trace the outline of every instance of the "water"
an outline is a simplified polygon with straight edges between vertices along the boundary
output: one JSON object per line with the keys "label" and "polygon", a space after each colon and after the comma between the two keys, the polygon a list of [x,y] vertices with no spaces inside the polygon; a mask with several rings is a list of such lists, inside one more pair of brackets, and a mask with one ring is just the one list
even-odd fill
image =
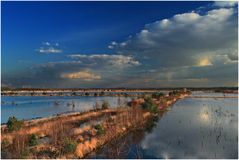
{"label": "water", "polygon": [[[124,137],[114,144],[109,144],[96,152],[91,154],[86,158],[164,158],[219,158],[238,158],[238,99],[226,99],[204,98],[200,99],[196,98],[187,98],[178,101],[172,108],[172,110],[167,112],[160,116],[156,122],[154,127],[149,131],[141,130],[133,132]],[[221,93],[200,93],[193,93],[196,95],[211,96],[216,97],[221,95]]]}
{"label": "water", "polygon": [[[15,116],[20,119],[30,119],[40,117],[46,117],[54,115],[61,113],[79,111],[87,111],[91,109],[93,109],[93,105],[97,102],[100,106],[104,100],[108,101],[111,107],[116,107],[120,105],[124,105],[127,102],[131,100],[131,98],[119,97],[73,97],[65,96],[67,97],[62,96],[58,97],[34,96],[5,96],[1,97],[1,123],[6,123],[9,117],[11,116]],[[72,106],[73,102],[75,106],[75,107]]]}

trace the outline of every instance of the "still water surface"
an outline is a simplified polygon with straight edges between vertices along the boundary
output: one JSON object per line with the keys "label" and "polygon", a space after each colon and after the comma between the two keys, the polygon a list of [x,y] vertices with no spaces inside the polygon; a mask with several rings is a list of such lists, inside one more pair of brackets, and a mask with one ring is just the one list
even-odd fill
{"label": "still water surface", "polygon": [[[238,98],[229,98],[221,99],[216,97],[220,97],[224,94],[218,93],[193,92],[193,96],[208,96],[216,98],[187,98],[180,100],[172,106],[171,110],[159,116],[153,128],[132,132],[118,141],[117,144],[109,144],[86,158],[238,158]],[[9,116],[15,116],[21,119],[29,119],[39,117],[45,117],[64,112],[81,111],[86,111],[92,109],[96,101],[100,104],[104,100],[108,101],[113,108],[130,100],[130,98],[106,97],[26,97],[28,96],[20,97],[2,97],[1,114],[2,123],[6,122]],[[226,94],[226,96],[238,96],[234,94]],[[76,105],[74,108],[70,105],[72,102]]]}
{"label": "still water surface", "polygon": [[[6,123],[8,119],[10,116],[14,116],[20,119],[30,119],[40,117],[46,117],[54,115],[61,113],[78,111],[82,112],[83,111],[87,111],[92,109],[96,102],[101,106],[101,105],[104,100],[108,101],[111,107],[116,107],[120,105],[124,105],[126,102],[131,100],[131,98],[119,97],[73,97],[65,96],[53,97],[47,96],[49,97],[43,96],[4,96],[2,97],[1,98],[1,123]],[[74,108],[73,106],[74,103]]]}
{"label": "still water surface", "polygon": [[[236,98],[227,99],[205,98],[200,99],[192,98],[188,98],[177,101],[177,103],[173,105],[172,110],[169,111],[160,116],[151,130],[145,131],[138,131],[132,132],[115,143],[117,144],[109,144],[96,152],[88,156],[88,158],[161,158],[165,159],[170,158],[238,158],[238,104]],[[198,92],[193,95],[213,96],[214,97],[221,96],[221,93],[206,93]]]}

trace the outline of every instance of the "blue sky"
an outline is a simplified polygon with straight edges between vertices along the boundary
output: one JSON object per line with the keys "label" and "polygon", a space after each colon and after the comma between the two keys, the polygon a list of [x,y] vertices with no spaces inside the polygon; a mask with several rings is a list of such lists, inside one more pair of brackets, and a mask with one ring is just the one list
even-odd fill
{"label": "blue sky", "polygon": [[[170,87],[193,86],[237,86],[237,45],[237,39],[235,35],[237,31],[237,4],[224,2],[108,2],[2,2],[2,86],[21,87],[85,88],[98,87]],[[222,72],[218,70],[224,70],[226,76],[218,80]],[[208,74],[215,70],[214,77]],[[208,32],[213,28],[213,32]],[[172,24],[173,28],[168,25]]]}

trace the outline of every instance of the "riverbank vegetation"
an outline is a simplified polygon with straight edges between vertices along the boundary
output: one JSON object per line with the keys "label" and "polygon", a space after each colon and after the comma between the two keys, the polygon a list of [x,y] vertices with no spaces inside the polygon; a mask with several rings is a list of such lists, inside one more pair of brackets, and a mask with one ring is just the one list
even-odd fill
{"label": "riverbank vegetation", "polygon": [[109,104],[105,101],[101,107],[95,103],[95,109],[84,113],[73,113],[60,115],[56,117],[46,118],[29,121],[25,121],[19,126],[20,122],[15,118],[9,118],[11,121],[10,125],[2,125],[1,129],[2,133],[1,139],[2,145],[2,158],[33,158],[83,158],[88,154],[114,139],[116,139],[134,130],[143,126],[150,130],[154,124],[149,122],[151,122],[152,118],[163,114],[169,106],[176,102],[178,99],[183,98],[191,93],[187,91],[176,91],[166,95],[159,93],[148,94],[143,97],[134,99],[125,106],[121,106],[117,108],[110,108]]}

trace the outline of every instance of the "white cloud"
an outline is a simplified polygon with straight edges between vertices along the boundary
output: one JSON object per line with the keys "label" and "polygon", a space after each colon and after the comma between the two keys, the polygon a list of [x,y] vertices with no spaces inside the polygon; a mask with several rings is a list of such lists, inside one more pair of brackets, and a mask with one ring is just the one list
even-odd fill
{"label": "white cloud", "polygon": [[71,65],[69,66],[74,65],[79,65],[83,63],[80,61],[58,61],[56,62],[49,62],[45,64],[39,65],[42,67],[54,67],[58,65],[58,66],[61,65],[65,65],[63,66]]}
{"label": "white cloud", "polygon": [[101,64],[103,63],[112,65],[113,66],[119,67],[136,66],[140,65],[140,62],[136,60],[131,56],[121,55],[117,55],[99,54],[86,55],[80,54],[77,54],[73,55],[69,55],[70,58],[74,58],[79,59],[82,61],[93,62]]}
{"label": "white cloud", "polygon": [[44,45],[50,46],[50,43],[48,42],[43,42],[43,46]]}
{"label": "white cloud", "polygon": [[113,49],[114,47],[111,45],[108,46],[109,49]]}
{"label": "white cloud", "polygon": [[64,73],[60,76],[63,78],[72,79],[79,79],[87,81],[97,80],[101,79],[101,76],[100,75],[96,75],[90,71],[89,70],[85,70],[83,71],[68,73]]}
{"label": "white cloud", "polygon": [[62,51],[62,50],[54,48],[55,47],[44,48],[42,47],[36,51],[40,52],[38,53],[61,53]]}
{"label": "white cloud", "polygon": [[[120,42],[116,42],[114,46],[115,50],[125,55],[132,54],[136,59],[142,60],[142,57],[147,57],[152,65],[161,66],[193,66],[198,65],[198,57],[215,57],[215,55],[219,55],[223,52],[235,60],[235,58],[229,50],[237,50],[237,19],[236,21],[237,11],[233,8],[220,8],[211,10],[203,14],[192,12],[188,13],[178,14],[168,19],[164,19],[144,26],[146,27],[127,41]],[[125,45],[119,45],[123,43]]]}
{"label": "white cloud", "polygon": [[[35,78],[32,82],[36,85],[51,86],[58,84],[58,86],[79,87],[77,86],[98,87],[158,87],[193,86],[197,87],[220,86],[237,86],[238,72],[238,38],[238,18],[237,7],[233,7],[229,6],[220,8],[219,6],[207,6],[200,10],[187,13],[179,14],[145,25],[145,27],[135,35],[128,37],[126,41],[117,42],[113,41],[109,44],[108,48],[112,49],[118,54],[93,54],[89,55],[81,54],[70,55],[70,61],[51,62],[42,65],[34,70],[34,75],[30,75]],[[50,46],[46,45],[40,48],[42,53],[49,51],[49,47],[56,49],[60,50],[58,46],[53,42]],[[98,80],[93,83],[87,83],[91,80]]]}
{"label": "white cloud", "polygon": [[57,47],[59,47],[59,45],[60,44],[56,43],[52,45],[51,44],[50,42],[43,42],[42,44],[44,45],[42,46],[38,49],[35,50],[38,51],[40,53],[62,53],[63,51]]}
{"label": "white cloud", "polygon": [[238,4],[238,3],[239,2],[230,0],[228,1],[216,1],[214,2],[214,6],[223,7],[232,7]]}
{"label": "white cloud", "polygon": [[114,41],[110,43],[113,45],[117,45],[118,44]]}

